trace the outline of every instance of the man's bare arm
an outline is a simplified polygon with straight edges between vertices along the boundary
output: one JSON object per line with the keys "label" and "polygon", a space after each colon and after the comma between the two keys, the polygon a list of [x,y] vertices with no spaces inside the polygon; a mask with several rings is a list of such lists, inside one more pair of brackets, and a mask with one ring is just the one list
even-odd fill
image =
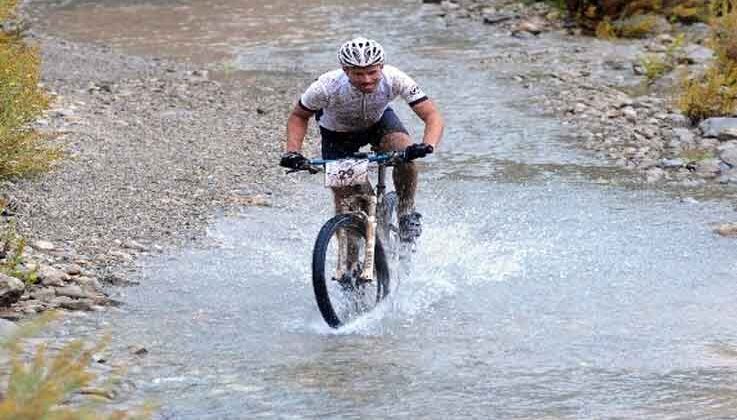
{"label": "man's bare arm", "polygon": [[436,148],[442,137],[444,127],[444,123],[441,115],[439,111],[432,101],[428,99],[417,104],[411,109],[422,119],[425,124],[423,139],[423,143],[428,144]]}
{"label": "man's bare arm", "polygon": [[309,120],[314,114],[313,112],[306,110],[298,104],[296,104],[287,121],[287,139],[286,152],[300,152],[308,127]]}

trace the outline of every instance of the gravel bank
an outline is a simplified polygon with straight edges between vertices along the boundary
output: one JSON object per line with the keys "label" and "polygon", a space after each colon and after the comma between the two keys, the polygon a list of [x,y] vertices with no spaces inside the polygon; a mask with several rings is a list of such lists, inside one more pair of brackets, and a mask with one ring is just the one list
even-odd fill
{"label": "gravel bank", "polygon": [[[81,305],[59,303],[59,290],[38,290],[79,284],[80,275],[98,293],[100,283],[124,284],[137,256],[202,238],[204,229],[215,213],[252,205],[268,205],[284,176],[275,164],[281,151],[285,119],[300,82],[283,76],[266,81],[235,72],[214,77],[208,71],[173,62],[118,54],[103,46],[82,45],[43,35],[32,35],[32,40],[41,44],[43,56],[43,82],[55,97],[52,108],[38,124],[40,129],[60,134],[58,140],[69,154],[54,171],[38,179],[9,182],[0,187],[0,193],[11,203],[10,212],[20,231],[35,246],[28,250],[28,270],[41,265],[65,272],[65,277],[57,272],[54,280],[41,279],[40,285],[29,287],[12,312],[33,313],[53,307],[88,309],[96,304]],[[65,271],[67,264],[76,266]]]}

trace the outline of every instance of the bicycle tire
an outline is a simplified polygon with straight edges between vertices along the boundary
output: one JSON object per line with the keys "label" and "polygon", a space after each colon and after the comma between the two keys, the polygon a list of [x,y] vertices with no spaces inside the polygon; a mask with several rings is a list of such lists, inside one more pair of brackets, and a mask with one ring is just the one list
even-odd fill
{"label": "bicycle tire", "polygon": [[[326,323],[333,328],[337,328],[354,318],[347,316],[336,310],[336,302],[330,296],[336,297],[332,290],[338,282],[325,271],[331,269],[325,265],[331,242],[337,242],[336,234],[339,229],[345,229],[350,232],[365,240],[366,225],[364,220],[352,214],[341,214],[333,217],[324,224],[317,237],[313,251],[312,272],[313,287],[318,307]],[[357,311],[356,316],[360,315],[369,311],[388,295],[390,277],[389,268],[381,241],[377,234],[374,257],[374,262],[376,297],[372,307]]]}

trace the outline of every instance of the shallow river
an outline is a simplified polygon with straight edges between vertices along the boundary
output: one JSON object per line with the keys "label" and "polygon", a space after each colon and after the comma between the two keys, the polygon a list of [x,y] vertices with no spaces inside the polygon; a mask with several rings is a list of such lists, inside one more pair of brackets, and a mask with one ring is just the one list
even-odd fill
{"label": "shallow river", "polygon": [[[321,224],[329,215],[329,200],[318,179],[307,176],[289,178],[294,195],[276,198],[274,207],[246,209],[239,217],[222,217],[208,231],[213,247],[186,250],[142,261],[142,286],[123,290],[124,309],[82,319],[74,328],[113,330],[118,348],[134,341],[150,351],[130,373],[137,395],[162,402],[161,417],[180,419],[311,418],[688,419],[737,417],[737,281],[737,250],[733,241],[714,236],[709,225],[734,216],[727,204],[629,185],[617,170],[570,147],[564,127],[538,113],[535,97],[511,80],[519,66],[494,59],[516,49],[558,49],[564,62],[566,49],[584,46],[552,37],[534,41],[517,40],[470,23],[449,27],[418,1],[375,1],[363,7],[346,0],[273,1],[195,0],[69,1],[50,7],[49,31],[75,39],[103,41],[133,53],[164,55],[201,62],[224,61],[251,72],[304,74],[306,80],[334,67],[334,50],[341,40],[357,34],[372,34],[387,46],[389,61],[413,75],[438,103],[449,126],[440,152],[424,162],[419,203],[426,226],[410,279],[403,281],[389,303],[352,325],[333,332],[321,320],[312,295],[309,274],[311,246]],[[415,134],[422,128],[405,105],[397,109]]]}

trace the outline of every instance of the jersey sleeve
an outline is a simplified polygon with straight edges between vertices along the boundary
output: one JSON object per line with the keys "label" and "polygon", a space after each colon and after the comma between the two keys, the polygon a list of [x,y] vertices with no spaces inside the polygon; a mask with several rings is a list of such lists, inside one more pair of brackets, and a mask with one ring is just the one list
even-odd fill
{"label": "jersey sleeve", "polygon": [[316,112],[322,109],[328,105],[328,95],[323,85],[320,80],[315,80],[308,88],[300,97],[299,104],[302,108],[308,111]]}
{"label": "jersey sleeve", "polygon": [[395,68],[392,68],[392,76],[393,81],[392,86],[393,91],[403,98],[411,107],[428,99],[427,95],[425,93],[415,81],[409,76],[403,72]]}

